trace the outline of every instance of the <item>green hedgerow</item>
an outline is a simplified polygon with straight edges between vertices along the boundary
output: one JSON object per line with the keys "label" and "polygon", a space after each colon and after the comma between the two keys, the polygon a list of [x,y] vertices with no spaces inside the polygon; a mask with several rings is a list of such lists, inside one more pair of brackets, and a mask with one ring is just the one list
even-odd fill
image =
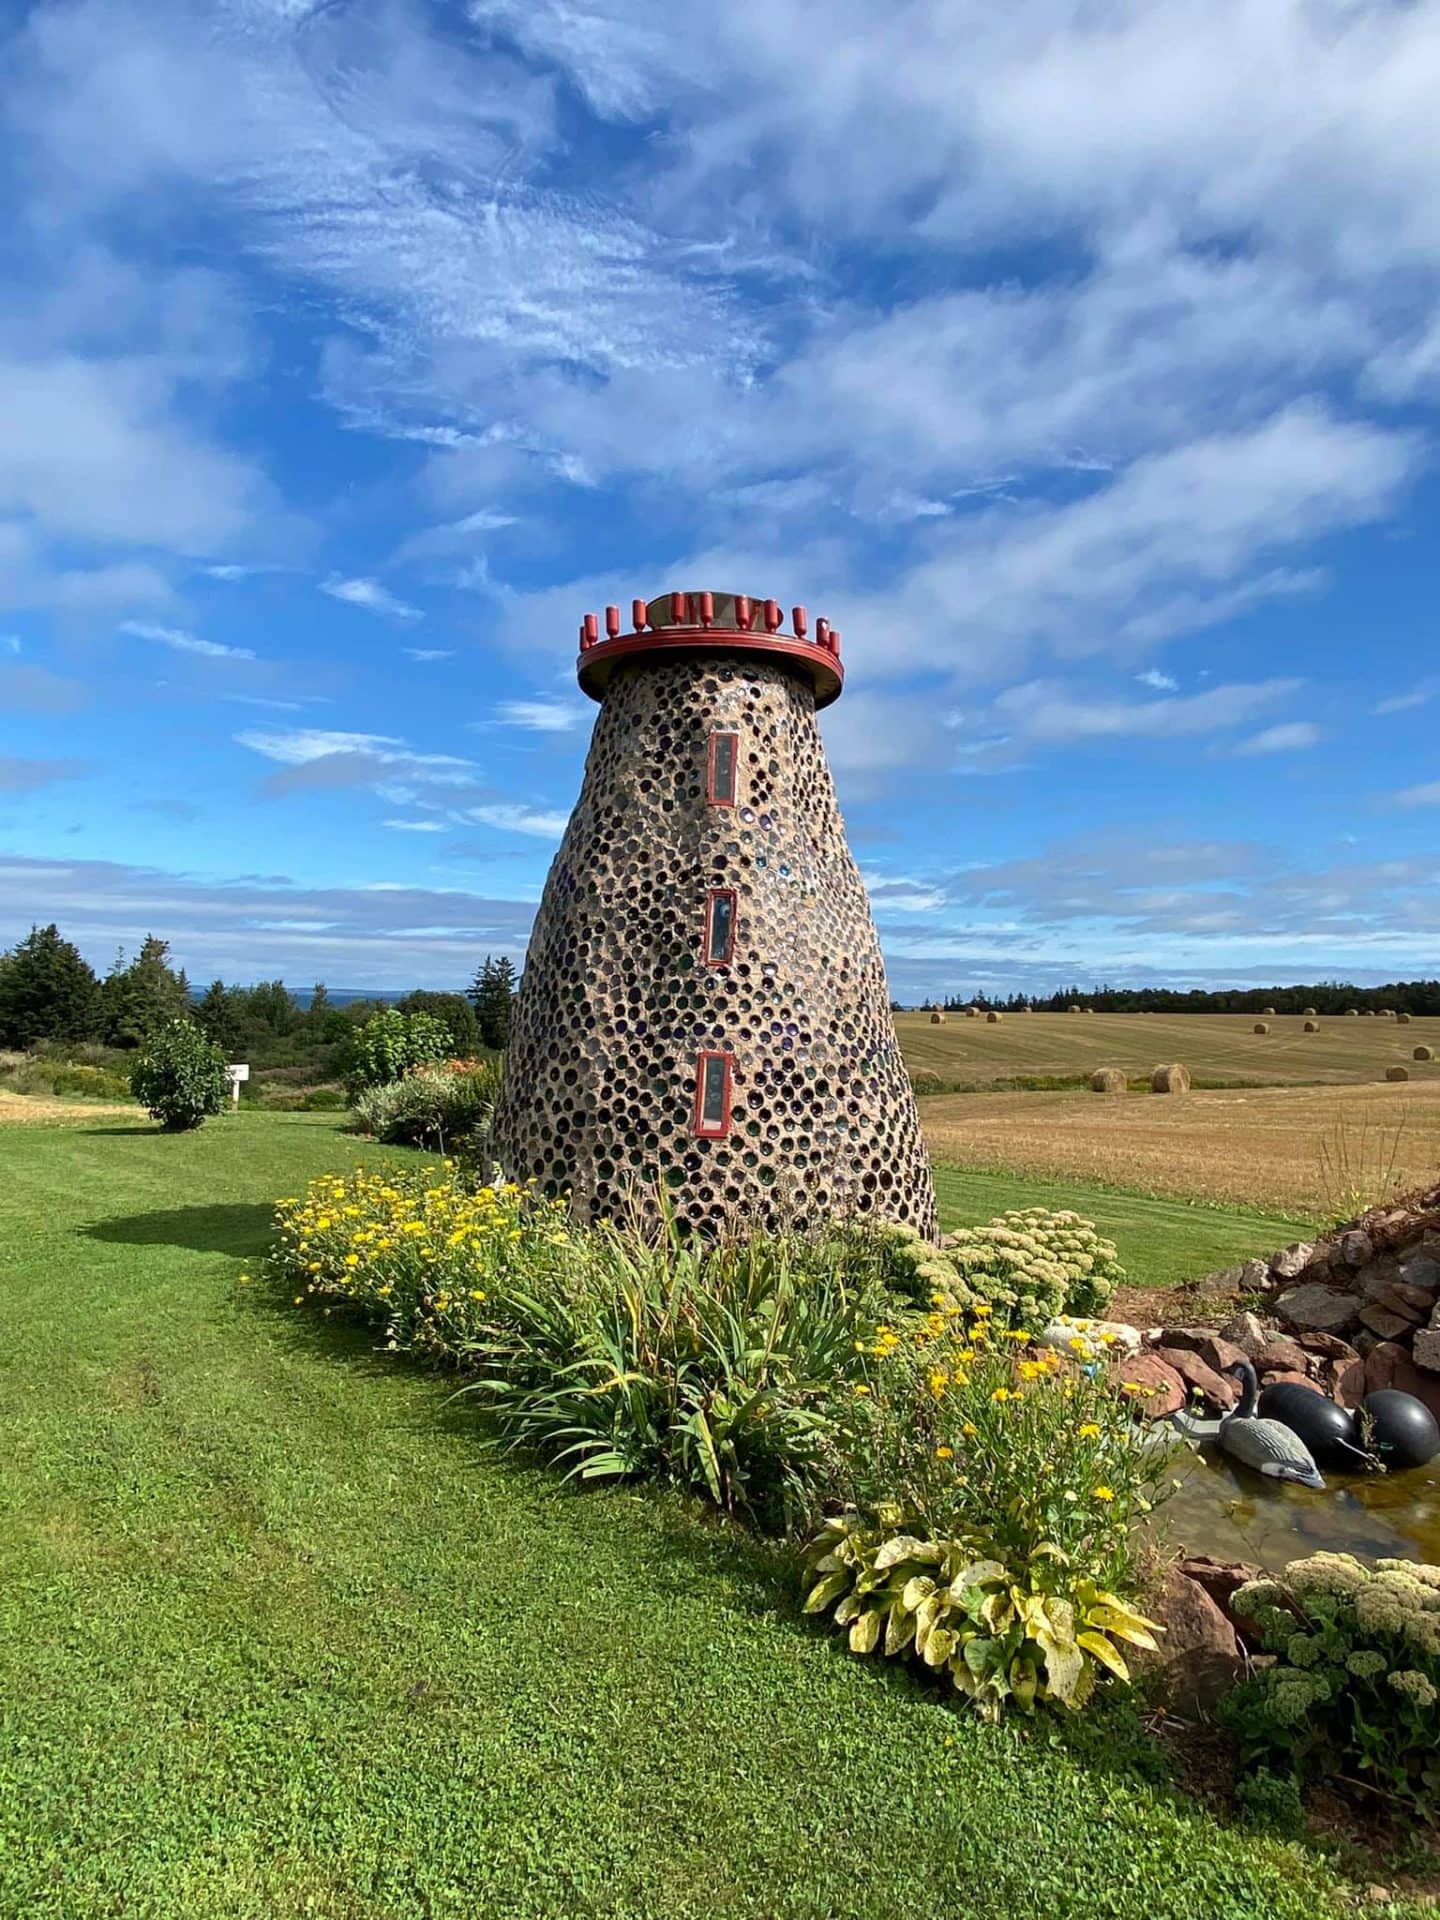
{"label": "green hedgerow", "polygon": [[1322,1773],[1360,1778],[1406,1803],[1424,1819],[1433,1820],[1440,1775],[1440,1569],[1386,1558],[1369,1567],[1348,1554],[1321,1553],[1291,1563],[1278,1580],[1256,1580],[1238,1589],[1232,1603],[1276,1662],[1234,1690],[1225,1703],[1225,1716],[1241,1737],[1245,1758],[1273,1766],[1283,1760],[1299,1779]]}
{"label": "green hedgerow", "polygon": [[202,1126],[204,1119],[221,1111],[228,1094],[225,1056],[190,1019],[178,1018],[164,1023],[149,1040],[131,1071],[130,1084],[133,1095],[167,1131],[188,1131]]}
{"label": "green hedgerow", "polygon": [[388,1144],[409,1145],[444,1152],[473,1143],[487,1131],[498,1087],[498,1071],[489,1060],[449,1060],[416,1066],[399,1079],[365,1088],[356,1097],[352,1106],[360,1129]]}

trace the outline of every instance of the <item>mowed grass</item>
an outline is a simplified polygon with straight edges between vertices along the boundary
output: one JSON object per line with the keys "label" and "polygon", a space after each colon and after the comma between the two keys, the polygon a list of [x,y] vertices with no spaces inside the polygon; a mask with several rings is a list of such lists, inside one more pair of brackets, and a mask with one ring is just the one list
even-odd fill
{"label": "mowed grass", "polygon": [[256,1114],[173,1139],[114,1118],[8,1132],[0,1149],[0,1258],[6,1326],[0,1448],[0,1914],[162,1920],[389,1920],[612,1916],[1026,1916],[1319,1920],[1346,1910],[1346,1889],[1322,1861],[1296,1847],[1220,1826],[1168,1778],[1122,1702],[1091,1721],[987,1730],[891,1668],[858,1661],[797,1614],[787,1566],[724,1528],[646,1490],[577,1493],[545,1472],[486,1454],[475,1416],[436,1379],[372,1353],[365,1336],[237,1283],[264,1246],[271,1198],[376,1151],[342,1135],[327,1116]]}
{"label": "mowed grass", "polygon": [[1345,1209],[1347,1185],[1378,1199],[1388,1178],[1399,1188],[1416,1186],[1440,1174],[1440,1082],[1400,1085],[1198,1091],[1185,1095],[1061,1093],[1006,1093],[936,1096],[919,1103],[925,1137],[936,1160],[1045,1178],[1109,1183],[1165,1195],[1247,1205],[1313,1216]]}
{"label": "mowed grass", "polygon": [[1112,1065],[1132,1077],[1146,1075],[1160,1062],[1183,1061],[1196,1080],[1227,1085],[1302,1085],[1383,1082],[1387,1066],[1405,1064],[1416,1081],[1440,1087],[1440,1063],[1415,1063],[1413,1048],[1427,1044],[1440,1055],[1440,1017],[1415,1018],[1407,1025],[1376,1016],[1322,1018],[1318,1034],[1306,1035],[1302,1016],[1272,1017],[1268,1035],[1254,1035],[1255,1015],[1007,1014],[997,1024],[952,1013],[938,1026],[924,1012],[896,1015],[896,1028],[910,1069],[937,1074],[943,1082],[982,1086],[1018,1076],[1074,1076]]}

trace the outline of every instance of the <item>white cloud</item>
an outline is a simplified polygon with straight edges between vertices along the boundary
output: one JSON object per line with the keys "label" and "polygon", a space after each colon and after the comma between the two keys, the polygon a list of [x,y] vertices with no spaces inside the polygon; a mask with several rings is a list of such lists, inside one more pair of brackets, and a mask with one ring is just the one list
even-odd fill
{"label": "white cloud", "polygon": [[394,818],[383,820],[381,824],[386,828],[397,831],[425,833],[445,833],[451,829],[447,823],[431,820],[409,820]]}
{"label": "white cloud", "polygon": [[468,810],[467,816],[477,822],[505,831],[549,839],[558,839],[565,830],[569,817],[567,812],[541,810],[514,803],[498,803],[479,806]]}
{"label": "white cloud", "polygon": [[1139,673],[1135,677],[1139,683],[1159,692],[1178,692],[1178,682],[1173,676],[1156,669],[1149,669]]}
{"label": "white cloud", "polygon": [[1233,750],[1239,756],[1260,756],[1306,749],[1319,743],[1324,737],[1323,730],[1314,723],[1306,722],[1281,723],[1265,729],[1237,745]]}
{"label": "white cloud", "polygon": [[1408,808],[1433,805],[1440,805],[1440,781],[1408,787],[1394,795],[1397,805]]}
{"label": "white cloud", "polygon": [[206,658],[254,661],[257,656],[251,649],[231,646],[199,638],[183,630],[137,621],[125,621],[121,623],[121,632],[163,645],[172,650]]}
{"label": "white cloud", "polygon": [[434,649],[406,648],[402,650],[406,657],[417,663],[433,663],[452,658],[454,653],[454,649]]}
{"label": "white cloud", "polygon": [[561,733],[575,730],[585,718],[585,709],[575,702],[545,697],[506,701],[497,706],[498,725],[545,733]]}
{"label": "white cloud", "polygon": [[19,655],[23,650],[21,636],[13,634],[0,635],[0,649],[12,655]]}
{"label": "white cloud", "polygon": [[402,601],[380,582],[364,578],[349,578],[333,575],[321,584],[321,590],[335,599],[371,612],[407,623],[419,621],[425,618],[422,611]]}
{"label": "white cloud", "polygon": [[1440,693],[1440,678],[1432,678],[1422,681],[1406,692],[1390,696],[1376,703],[1371,709],[1372,714],[1382,717],[1423,707]]}
{"label": "white cloud", "polygon": [[1018,739],[1053,745],[1090,739],[1194,737],[1238,725],[1296,691],[1302,683],[1292,679],[1274,679],[1266,682],[1225,684],[1195,695],[1140,702],[1086,698],[1058,681],[1037,681],[1010,688],[994,701],[994,716]]}

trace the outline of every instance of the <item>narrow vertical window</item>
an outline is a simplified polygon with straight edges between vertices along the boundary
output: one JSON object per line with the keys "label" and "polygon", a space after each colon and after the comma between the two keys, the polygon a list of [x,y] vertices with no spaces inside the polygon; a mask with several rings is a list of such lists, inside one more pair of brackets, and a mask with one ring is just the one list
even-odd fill
{"label": "narrow vertical window", "polygon": [[717,966],[728,964],[732,958],[734,945],[737,895],[733,889],[718,888],[709,890],[707,897],[704,939],[704,957],[706,965]]}
{"label": "narrow vertical window", "polygon": [[698,1059],[693,1132],[702,1138],[722,1138],[728,1133],[730,1121],[731,1091],[731,1055],[718,1051],[702,1051]]}
{"label": "narrow vertical window", "polygon": [[729,807],[735,805],[738,770],[738,733],[733,730],[717,729],[710,732],[708,746],[707,799],[710,804]]}

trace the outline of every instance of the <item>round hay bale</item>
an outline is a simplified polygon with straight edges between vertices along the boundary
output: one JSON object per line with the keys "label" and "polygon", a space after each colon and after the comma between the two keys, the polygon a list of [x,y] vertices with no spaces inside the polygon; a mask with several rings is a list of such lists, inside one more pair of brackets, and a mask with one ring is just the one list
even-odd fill
{"label": "round hay bale", "polygon": [[967,1006],[965,1010],[966,1017],[970,1019],[974,1019],[979,1017],[980,1009],[976,1006]]}
{"label": "round hay bale", "polygon": [[1105,1067],[1094,1070],[1090,1078],[1090,1087],[1093,1092],[1104,1094],[1124,1094],[1127,1090],[1127,1078],[1124,1072],[1117,1068]]}
{"label": "round hay bale", "polygon": [[1079,1014],[1083,1009],[1078,1005],[1073,1004],[1068,1006],[1067,1011],[1070,1014]]}
{"label": "round hay bale", "polygon": [[1374,1009],[1369,1008],[1361,1009],[1362,1017],[1375,1017],[1374,1013]]}
{"label": "round hay bale", "polygon": [[945,1022],[946,1018],[945,1014],[939,1010],[931,1011],[930,1018],[930,1024],[941,1024]]}
{"label": "round hay bale", "polygon": [[1187,1093],[1191,1087],[1191,1078],[1188,1068],[1179,1063],[1157,1065],[1151,1076],[1151,1091],[1158,1093]]}
{"label": "round hay bale", "polygon": [[1408,1081],[1409,1077],[1408,1069],[1401,1065],[1392,1065],[1386,1069],[1385,1079],[1390,1082],[1401,1082]]}
{"label": "round hay bale", "polygon": [[1434,1049],[1428,1045],[1420,1045],[1413,1049],[1412,1058],[1417,1061],[1433,1061],[1435,1057]]}
{"label": "round hay bale", "polygon": [[1303,1029],[1304,1033],[1318,1033],[1320,1029],[1318,1020],[1308,1019],[1304,1022]]}
{"label": "round hay bale", "polygon": [[1410,1024],[1412,1017],[1409,1013],[1404,1011],[1396,1013],[1397,1024]]}
{"label": "round hay bale", "polygon": [[1308,1007],[1303,1010],[1305,1018],[1318,1018],[1318,1010],[1314,1007]]}
{"label": "round hay bale", "polygon": [[1003,1017],[999,1011],[991,1009],[986,1015],[987,1023],[993,1024],[1000,1023]]}
{"label": "round hay bale", "polygon": [[1255,1035],[1267,1035],[1270,1030],[1268,1023],[1261,1021],[1255,1023],[1252,1030]]}
{"label": "round hay bale", "polygon": [[1276,1009],[1273,1007],[1268,1007],[1263,1010],[1264,1017],[1271,1018],[1276,1017]]}
{"label": "round hay bale", "polygon": [[1379,1017],[1386,1018],[1395,1018],[1395,1013],[1394,1009],[1388,1008],[1382,1008],[1378,1010]]}
{"label": "round hay bale", "polygon": [[1359,1009],[1355,1008],[1347,1008],[1345,1011],[1347,1017],[1359,1017]]}

